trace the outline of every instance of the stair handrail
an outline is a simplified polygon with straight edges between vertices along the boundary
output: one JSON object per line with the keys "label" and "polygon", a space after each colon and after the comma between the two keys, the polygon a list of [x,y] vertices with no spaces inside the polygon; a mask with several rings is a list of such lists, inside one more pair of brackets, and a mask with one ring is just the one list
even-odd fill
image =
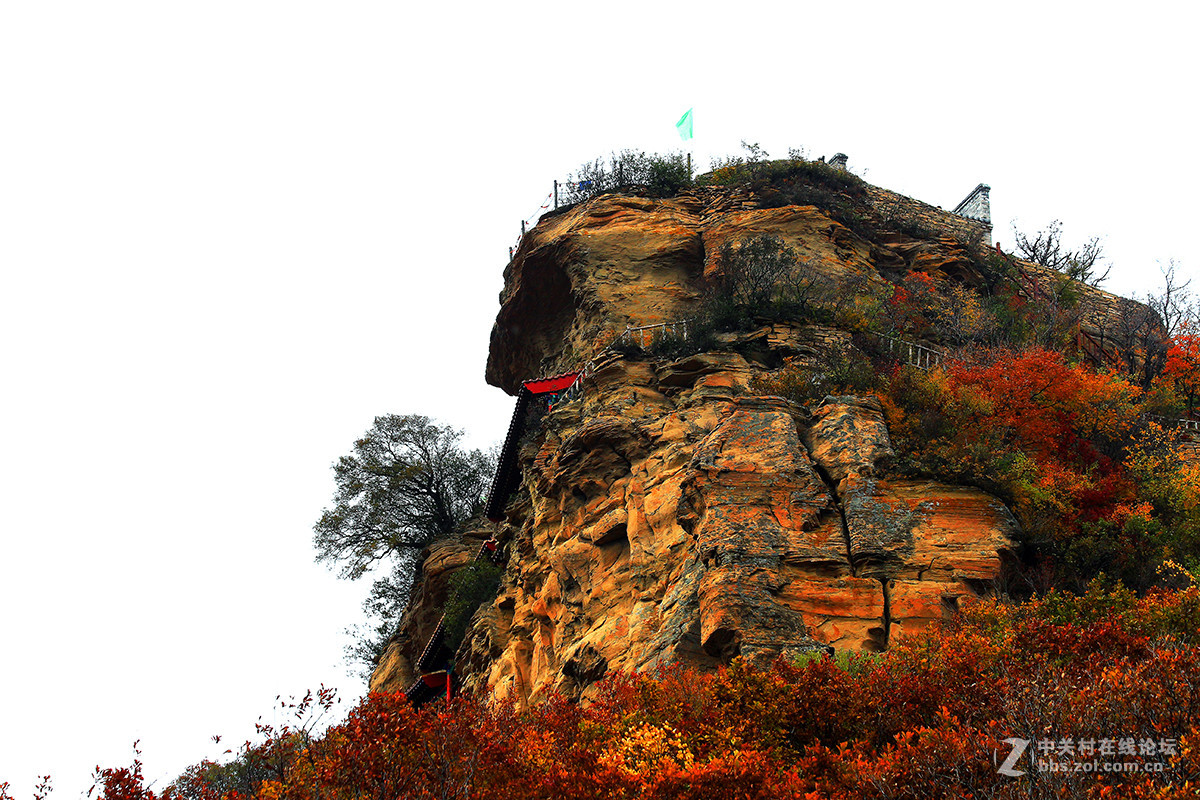
{"label": "stair handrail", "polygon": [[907,364],[926,371],[935,366],[940,366],[947,361],[960,361],[948,350],[931,347],[912,340],[897,337],[882,333],[874,333],[873,335],[887,342],[889,352],[895,354],[899,351],[904,357]]}
{"label": "stair handrail", "polygon": [[[444,645],[445,621],[444,611],[416,663],[417,677],[404,694],[418,707],[422,703],[420,692],[427,676],[444,671],[446,675],[447,700],[452,694],[450,679],[452,665],[445,670],[433,670],[429,668],[436,665],[428,663],[434,654],[435,650]],[[499,541],[494,535],[482,543],[473,561],[478,562],[487,557],[495,563],[503,552]]]}

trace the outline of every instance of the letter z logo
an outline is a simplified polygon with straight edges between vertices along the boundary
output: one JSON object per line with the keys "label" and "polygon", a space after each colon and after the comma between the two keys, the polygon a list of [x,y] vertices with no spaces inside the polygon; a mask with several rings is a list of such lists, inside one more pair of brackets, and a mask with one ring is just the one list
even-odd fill
{"label": "letter z logo", "polygon": [[1018,770],[1013,768],[1032,741],[1020,738],[1007,738],[1002,741],[1012,746],[1012,750],[1006,759],[998,768],[998,772],[1006,776],[1014,777],[1018,777],[1025,774],[1025,770]]}

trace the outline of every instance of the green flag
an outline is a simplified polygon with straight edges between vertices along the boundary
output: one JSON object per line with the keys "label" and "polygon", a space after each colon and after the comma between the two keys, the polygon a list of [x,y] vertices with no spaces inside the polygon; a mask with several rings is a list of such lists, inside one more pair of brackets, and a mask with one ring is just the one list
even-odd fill
{"label": "green flag", "polygon": [[693,109],[689,109],[679,120],[675,125],[681,137],[685,141],[690,140],[693,136]]}

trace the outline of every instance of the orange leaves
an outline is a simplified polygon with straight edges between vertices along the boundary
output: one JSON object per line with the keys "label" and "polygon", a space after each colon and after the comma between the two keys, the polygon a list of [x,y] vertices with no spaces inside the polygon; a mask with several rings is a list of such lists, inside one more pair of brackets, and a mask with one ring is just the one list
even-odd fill
{"label": "orange leaves", "polygon": [[1067,455],[1077,461],[1096,456],[1080,445],[1084,440],[1102,439],[1112,441],[1127,435],[1138,422],[1140,390],[1114,374],[1093,372],[1081,366],[1067,364],[1059,353],[1037,349],[1022,352],[998,351],[990,362],[977,366],[951,365],[950,373],[957,387],[970,388],[985,398],[988,414],[980,415],[978,422],[1009,429],[1021,450],[1048,457]]}
{"label": "orange leaves", "polygon": [[[1165,774],[1128,772],[1079,776],[1072,796],[1166,798],[1185,797],[1167,786],[1164,775],[1178,787],[1200,778],[1200,649],[1200,590],[1155,593],[1140,599],[1127,592],[1105,593],[1096,586],[1082,597],[1056,593],[1016,606],[990,601],[975,604],[951,627],[909,640],[884,654],[847,660],[822,657],[800,664],[779,660],[768,670],[756,670],[739,661],[714,674],[671,668],[656,674],[609,677],[587,707],[556,696],[526,711],[467,698],[432,704],[415,713],[400,694],[368,696],[321,738],[315,738],[277,773],[258,777],[242,797],[257,800],[390,800],[409,797],[504,798],[515,800],[646,798],[650,800],[766,800],[770,798],[1025,798],[1045,787],[1028,757],[1019,762],[1025,778],[999,774],[997,766],[1012,750],[1004,740],[1015,737],[1054,743],[1124,737],[1178,743]],[[159,797],[143,786],[139,761],[130,768],[101,771],[101,800],[235,800],[237,791],[209,792],[176,783]],[[1149,764],[1151,756],[1134,751],[1121,760]],[[253,750],[270,752],[266,741]]]}
{"label": "orange leaves", "polygon": [[1084,525],[1113,518],[1117,506],[1138,501],[1136,487],[1121,463],[1122,451],[1142,424],[1142,391],[1121,376],[1068,363],[1060,353],[1037,349],[1021,351],[995,351],[974,362],[948,362],[946,369],[927,372],[901,370],[893,378],[885,406],[890,429],[901,455],[909,458],[913,467],[950,481],[972,483],[1000,494],[1012,505],[1026,531],[1045,541],[1070,538]]}
{"label": "orange leaves", "polygon": [[1200,407],[1200,335],[1186,333],[1172,339],[1161,378],[1171,383],[1179,394],[1185,398],[1188,416],[1195,413]]}

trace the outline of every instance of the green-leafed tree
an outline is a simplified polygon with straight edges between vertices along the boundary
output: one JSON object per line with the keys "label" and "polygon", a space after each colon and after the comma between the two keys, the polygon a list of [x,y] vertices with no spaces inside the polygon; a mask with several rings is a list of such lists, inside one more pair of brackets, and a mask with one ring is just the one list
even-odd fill
{"label": "green-leafed tree", "polygon": [[344,577],[357,578],[384,559],[412,557],[433,540],[450,534],[479,511],[495,462],[480,450],[466,451],[459,446],[461,431],[434,424],[429,418],[417,415],[387,415],[376,417],[372,428],[354,444],[353,454],[341,457],[333,467],[337,486],[333,507],[324,511],[316,525],[314,541],[319,560],[338,563]]}
{"label": "green-leafed tree", "polygon": [[495,468],[495,456],[478,450],[466,450],[460,446],[461,432],[418,415],[386,415],[375,418],[372,428],[354,443],[353,452],[334,463],[336,487],[333,506],[324,511],[315,526],[314,542],[318,560],[338,565],[342,576],[355,580],[374,568],[391,564],[391,573],[377,580],[365,608],[379,623],[367,640],[350,651],[367,660],[375,658],[406,606],[421,549],[432,542],[455,532],[482,510],[485,492]]}

